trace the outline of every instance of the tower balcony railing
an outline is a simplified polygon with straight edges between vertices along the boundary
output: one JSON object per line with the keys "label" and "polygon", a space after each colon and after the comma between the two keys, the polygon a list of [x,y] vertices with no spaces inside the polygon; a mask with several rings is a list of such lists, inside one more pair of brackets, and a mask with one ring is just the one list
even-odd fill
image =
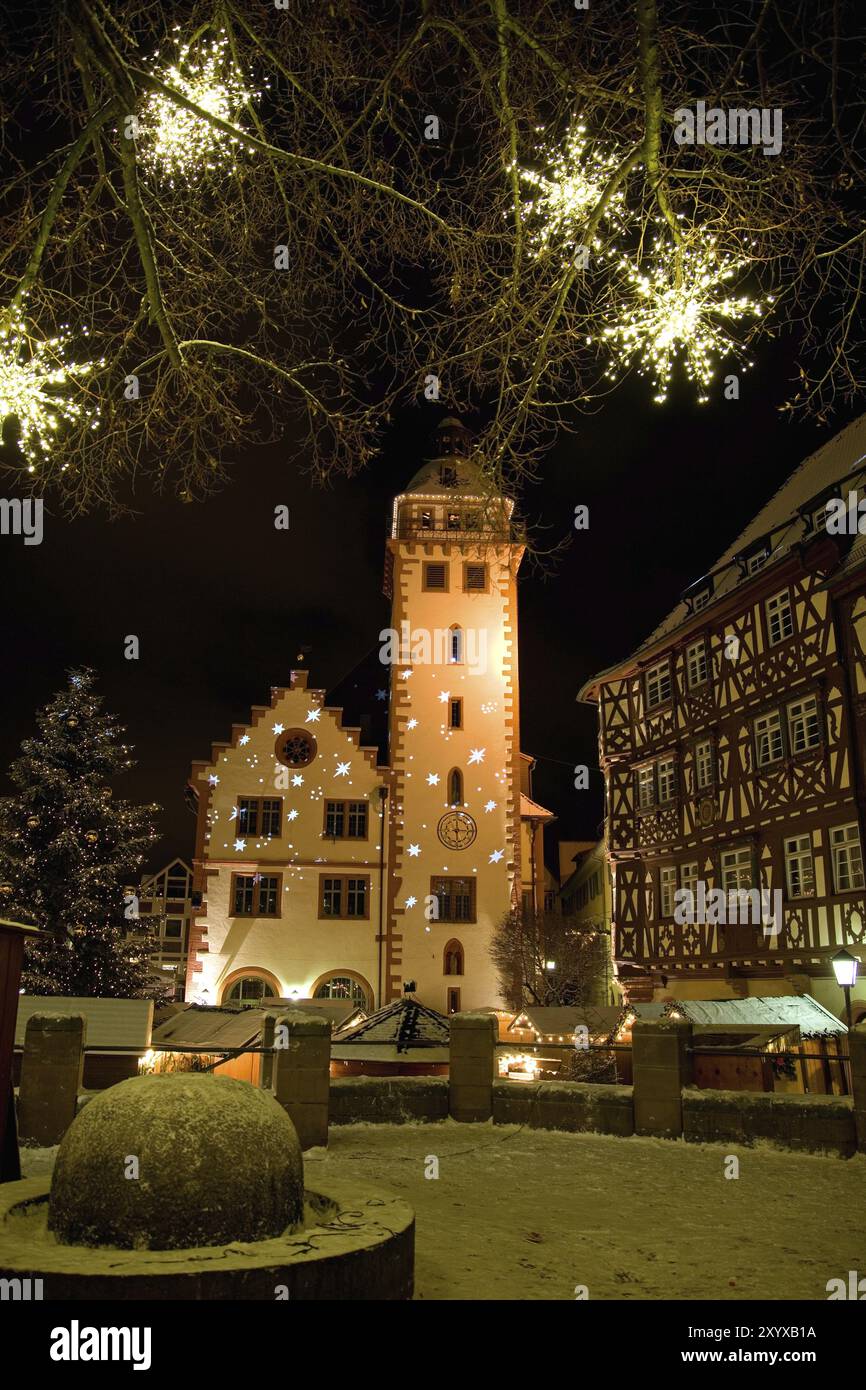
{"label": "tower balcony railing", "polygon": [[509,543],[521,540],[519,528],[507,523],[497,526],[492,525],[475,528],[450,527],[446,525],[432,526],[424,526],[418,521],[404,520],[399,523],[396,534],[398,540],[415,540],[437,542],[469,538],[475,543]]}

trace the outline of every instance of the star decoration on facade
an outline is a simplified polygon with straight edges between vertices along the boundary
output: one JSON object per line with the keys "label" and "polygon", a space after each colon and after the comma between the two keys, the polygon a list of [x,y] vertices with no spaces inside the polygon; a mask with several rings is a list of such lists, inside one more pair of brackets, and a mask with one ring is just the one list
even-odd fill
{"label": "star decoration on facade", "polygon": [[288,812],[287,816],[287,820],[291,821],[295,820],[298,816],[298,811],[293,808]]}
{"label": "star decoration on facade", "polygon": [[284,730],[284,726],[280,723],[275,723],[272,731],[274,735],[280,735]]}
{"label": "star decoration on facade", "polygon": [[302,774],[294,774],[291,780],[292,786],[299,786],[303,785],[304,779]]}
{"label": "star decoration on facade", "polygon": [[245,746],[250,740],[250,736],[247,734],[243,734],[239,739],[239,746]]}
{"label": "star decoration on facade", "polygon": [[427,776],[427,784],[430,786],[435,786],[439,785],[440,778],[439,774],[429,773]]}
{"label": "star decoration on facade", "polygon": [[499,863],[502,859],[504,854],[504,850],[498,850],[491,853],[489,857],[489,863]]}
{"label": "star decoration on facade", "polygon": [[469,764],[479,764],[483,762],[486,750],[482,748],[480,749],[472,749],[470,753]]}
{"label": "star decoration on facade", "polygon": [[305,722],[318,722],[321,715],[321,708],[313,708],[308,711],[306,717]]}
{"label": "star decoration on facade", "polygon": [[440,703],[446,703],[450,696],[450,691],[441,691],[438,697]]}
{"label": "star decoration on facade", "polygon": [[407,679],[411,677],[413,673],[411,668],[403,670],[401,674],[403,679]]}
{"label": "star decoration on facade", "polygon": [[246,841],[240,838],[235,840],[234,845],[234,851],[241,852],[245,851],[246,845]]}
{"label": "star decoration on facade", "polygon": [[376,699],[380,701],[385,701],[387,698],[387,691],[384,689],[379,689],[376,693]]}
{"label": "star decoration on facade", "polygon": [[417,898],[414,896],[408,896],[405,902],[405,906],[408,910],[413,907],[417,904]]}
{"label": "star decoration on facade", "polygon": [[209,774],[208,781],[211,786],[216,786],[219,782],[219,776],[216,774]]}
{"label": "star decoration on facade", "polygon": [[407,722],[407,730],[411,730],[415,729],[418,725],[418,720],[413,718]]}
{"label": "star decoration on facade", "polygon": [[348,776],[350,768],[350,763],[346,762],[339,762],[336,769],[335,776]]}
{"label": "star decoration on facade", "polygon": [[497,803],[493,800],[489,800],[484,807],[485,812],[491,812],[496,809]]}
{"label": "star decoration on facade", "polygon": [[418,857],[420,854],[420,847],[417,843],[409,844],[408,851],[408,855],[411,857]]}

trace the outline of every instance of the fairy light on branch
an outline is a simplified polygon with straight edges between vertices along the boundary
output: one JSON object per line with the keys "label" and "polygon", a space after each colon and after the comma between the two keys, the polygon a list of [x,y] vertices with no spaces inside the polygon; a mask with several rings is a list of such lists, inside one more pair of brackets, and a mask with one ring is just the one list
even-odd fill
{"label": "fairy light on branch", "polygon": [[[150,92],[139,111],[140,156],[145,167],[150,173],[172,186],[177,181],[188,181],[208,171],[223,170],[232,164],[238,139],[174,102],[162,92]],[[175,61],[168,64],[159,62],[160,54],[155,54],[150,65],[151,74],[205,111],[227,123],[237,126],[244,107],[259,96],[236,65],[229,51],[227,36],[222,31],[215,39],[192,46],[188,43],[179,44]]]}
{"label": "fairy light on branch", "polygon": [[606,327],[600,336],[613,355],[608,377],[612,379],[636,360],[639,373],[653,378],[656,403],[664,403],[676,363],[681,363],[689,380],[697,385],[699,402],[706,403],[717,360],[742,348],[731,326],[747,318],[763,316],[773,301],[768,297],[762,300],[726,292],[726,285],[751,267],[749,259],[729,256],[719,250],[714,237],[686,240],[678,246],[665,239],[655,242],[652,269],[643,273],[625,256],[619,264],[625,280],[626,302],[619,321]]}
{"label": "fairy light on branch", "polygon": [[[589,139],[585,125],[576,120],[571,126],[562,145],[541,141],[537,148],[537,162],[546,172],[528,168],[518,168],[519,180],[529,194],[520,207],[528,228],[528,240],[535,255],[540,256],[552,248],[567,252],[582,244],[582,232],[599,203],[610,179],[622,163],[622,152]],[[626,208],[624,191],[621,187],[614,190],[609,197],[602,219],[609,227],[622,225]],[[543,126],[537,132],[543,134]]]}
{"label": "fairy light on branch", "polygon": [[99,418],[98,408],[83,399],[81,392],[71,392],[67,389],[102,363],[69,361],[68,326],[63,326],[59,334],[49,339],[39,339],[28,329],[22,316],[15,314],[0,326],[0,421],[15,416],[19,423],[19,446],[28,462],[28,472],[34,472],[39,462],[52,451],[57,433],[64,424],[73,424],[90,418],[90,428],[97,429]]}

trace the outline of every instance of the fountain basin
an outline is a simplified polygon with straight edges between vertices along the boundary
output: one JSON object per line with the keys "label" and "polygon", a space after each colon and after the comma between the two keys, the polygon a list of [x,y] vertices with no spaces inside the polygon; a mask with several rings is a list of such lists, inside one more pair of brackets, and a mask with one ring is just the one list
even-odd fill
{"label": "fountain basin", "polygon": [[271,1238],[209,1246],[153,1250],[62,1244],[48,1228],[49,1178],[38,1177],[0,1185],[0,1279],[42,1279],[42,1298],[59,1301],[138,1299],[147,1300],[400,1300],[412,1298],[414,1259],[414,1211],[405,1201],[388,1194],[328,1180],[304,1191],[304,1225]]}

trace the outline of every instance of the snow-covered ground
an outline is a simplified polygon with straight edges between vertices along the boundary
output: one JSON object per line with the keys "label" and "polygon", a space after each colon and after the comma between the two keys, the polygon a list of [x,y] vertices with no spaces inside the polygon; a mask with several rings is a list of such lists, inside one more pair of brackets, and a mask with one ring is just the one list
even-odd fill
{"label": "snow-covered ground", "polygon": [[[395,1192],[410,1202],[417,1214],[416,1297],[430,1299],[574,1299],[577,1286],[586,1286],[589,1299],[827,1299],[826,1282],[855,1270],[866,1277],[866,1155],[849,1160],[797,1155],[770,1147],[696,1146],[681,1142],[540,1131],[449,1122],[437,1124],[331,1126],[328,1149],[313,1149],[304,1156],[308,1182],[328,1176]],[[57,1151],[22,1150],[22,1174],[32,1176],[49,1171]],[[725,1178],[729,1154],[739,1159],[739,1177]]]}
{"label": "snow-covered ground", "polygon": [[[304,1155],[309,1182],[319,1173],[392,1190],[410,1202],[417,1212],[416,1297],[431,1299],[574,1299],[577,1285],[586,1285],[590,1299],[827,1299],[827,1280],[866,1272],[866,1155],[849,1160],[792,1154],[769,1147],[697,1146],[681,1142],[450,1123],[431,1125],[331,1127],[328,1147]],[[739,1158],[739,1178],[725,1178],[727,1153]],[[438,1159],[439,1179],[424,1177],[432,1156]]]}

